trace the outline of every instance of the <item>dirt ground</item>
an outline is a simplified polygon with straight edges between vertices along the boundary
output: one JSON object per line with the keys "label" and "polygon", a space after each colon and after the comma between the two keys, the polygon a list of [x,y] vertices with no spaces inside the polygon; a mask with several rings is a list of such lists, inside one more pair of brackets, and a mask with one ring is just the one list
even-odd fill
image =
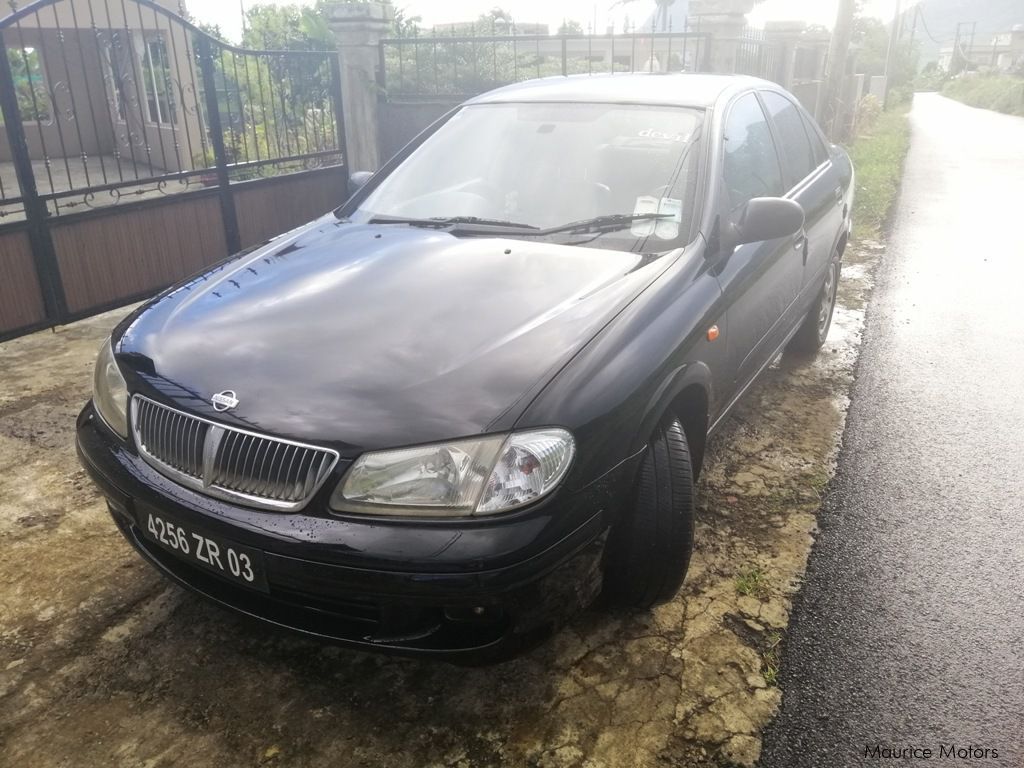
{"label": "dirt ground", "polygon": [[473,669],[358,653],[278,633],[224,611],[163,581],[124,543],[75,457],[72,432],[76,413],[89,394],[95,349],[124,310],[0,345],[0,765],[23,766],[405,766],[750,766],[759,758],[761,729],[776,711],[783,693],[773,685],[793,592],[800,586],[822,493],[832,473],[844,420],[872,269],[882,246],[864,242],[846,258],[839,307],[827,347],[814,363],[784,360],[770,369],[712,444],[700,494],[696,550],[688,580],[677,599],[647,615],[615,615],[592,609],[526,657],[493,667]]}

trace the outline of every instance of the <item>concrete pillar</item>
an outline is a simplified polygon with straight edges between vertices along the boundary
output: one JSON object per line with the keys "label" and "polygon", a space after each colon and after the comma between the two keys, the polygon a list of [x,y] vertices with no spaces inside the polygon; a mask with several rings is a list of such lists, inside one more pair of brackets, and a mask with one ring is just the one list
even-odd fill
{"label": "concrete pillar", "polygon": [[785,88],[792,90],[794,83],[794,75],[797,45],[807,27],[806,23],[801,21],[770,21],[765,23],[765,43],[777,47],[779,54],[779,67],[776,81]]}
{"label": "concrete pillar", "polygon": [[326,8],[328,23],[337,41],[341,72],[342,104],[344,115],[348,167],[350,172],[376,170],[381,162],[378,138],[378,109],[377,72],[379,57],[379,40],[389,32],[394,8],[387,2],[366,2],[362,3],[341,3]]}
{"label": "concrete pillar", "polygon": [[746,15],[754,8],[755,0],[691,0],[688,10],[689,29],[710,36],[707,60],[698,64],[703,67],[707,67],[709,71],[717,73],[734,73],[736,68],[736,57],[743,30],[746,26]]}

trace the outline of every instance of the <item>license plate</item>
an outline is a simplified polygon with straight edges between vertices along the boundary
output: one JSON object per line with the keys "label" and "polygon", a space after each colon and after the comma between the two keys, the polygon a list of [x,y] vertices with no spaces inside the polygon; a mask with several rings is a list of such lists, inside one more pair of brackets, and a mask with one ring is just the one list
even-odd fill
{"label": "license plate", "polygon": [[171,553],[197,566],[231,581],[253,589],[268,591],[262,551],[240,545],[216,535],[211,535],[162,512],[139,506],[139,527],[144,537]]}

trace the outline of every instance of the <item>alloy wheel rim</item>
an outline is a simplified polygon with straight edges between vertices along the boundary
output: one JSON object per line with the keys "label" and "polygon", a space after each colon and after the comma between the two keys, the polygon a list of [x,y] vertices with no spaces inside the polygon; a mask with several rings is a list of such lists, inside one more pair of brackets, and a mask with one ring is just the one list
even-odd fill
{"label": "alloy wheel rim", "polygon": [[826,276],[822,299],[819,309],[818,328],[819,336],[823,338],[827,332],[829,326],[837,292],[837,281],[835,278],[836,266],[832,264]]}

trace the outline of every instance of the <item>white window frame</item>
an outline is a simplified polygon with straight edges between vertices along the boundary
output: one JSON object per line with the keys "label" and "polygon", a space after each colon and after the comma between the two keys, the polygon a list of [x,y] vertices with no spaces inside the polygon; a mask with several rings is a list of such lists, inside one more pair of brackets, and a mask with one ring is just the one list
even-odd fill
{"label": "white window frame", "polygon": [[[173,102],[173,95],[169,83],[162,94],[158,84],[156,62],[161,61],[166,65],[168,74],[170,74],[170,61],[167,44],[162,36],[147,36],[144,40],[144,51],[140,66],[143,76],[143,87],[146,98],[146,104],[147,122],[157,125],[174,125],[176,121],[176,112]],[[161,51],[161,57],[155,60],[152,47],[159,44]],[[151,103],[157,109],[154,117]],[[149,63],[147,76],[147,59]]]}

